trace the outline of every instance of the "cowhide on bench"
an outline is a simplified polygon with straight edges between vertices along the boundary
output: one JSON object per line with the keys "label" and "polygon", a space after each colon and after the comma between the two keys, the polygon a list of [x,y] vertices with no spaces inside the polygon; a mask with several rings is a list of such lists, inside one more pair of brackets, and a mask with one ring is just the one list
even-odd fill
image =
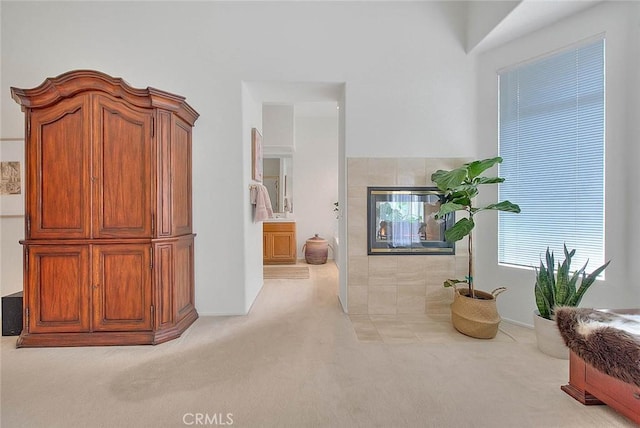
{"label": "cowhide on bench", "polygon": [[586,362],[603,373],[626,382],[640,386],[640,315],[622,315],[585,308],[563,307],[555,310],[556,321],[561,334],[567,346]]}

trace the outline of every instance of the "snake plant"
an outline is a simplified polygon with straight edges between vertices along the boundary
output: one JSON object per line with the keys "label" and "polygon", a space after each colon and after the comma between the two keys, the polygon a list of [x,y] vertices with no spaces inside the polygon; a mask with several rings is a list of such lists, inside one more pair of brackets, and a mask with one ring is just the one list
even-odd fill
{"label": "snake plant", "polygon": [[553,319],[555,307],[563,306],[578,306],[584,295],[589,288],[595,281],[598,275],[604,271],[611,261],[608,261],[590,274],[586,274],[587,261],[583,267],[577,271],[571,273],[570,264],[576,250],[568,251],[565,243],[564,248],[565,259],[562,263],[558,262],[556,275],[554,255],[547,246],[546,253],[546,267],[541,259],[540,267],[536,269],[535,298],[540,316],[547,319]]}

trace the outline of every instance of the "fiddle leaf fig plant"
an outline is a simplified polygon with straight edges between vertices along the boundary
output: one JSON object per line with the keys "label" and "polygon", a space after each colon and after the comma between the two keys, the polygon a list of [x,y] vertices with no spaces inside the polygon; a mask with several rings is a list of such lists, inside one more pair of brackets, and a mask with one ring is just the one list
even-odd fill
{"label": "fiddle leaf fig plant", "polygon": [[444,287],[450,287],[460,283],[468,283],[468,296],[475,298],[473,271],[473,265],[472,232],[475,226],[475,215],[483,211],[493,210],[516,213],[521,211],[519,205],[506,201],[499,202],[478,207],[473,204],[475,198],[478,194],[481,185],[496,184],[504,182],[504,178],[498,177],[486,177],[480,175],[495,165],[504,161],[500,156],[466,163],[458,168],[451,170],[438,170],[432,174],[431,179],[444,194],[444,200],[435,218],[442,219],[448,214],[457,211],[464,211],[468,215],[457,220],[453,226],[445,231],[445,239],[450,242],[456,242],[468,236],[468,275],[464,280],[456,279],[449,279],[444,282]]}
{"label": "fiddle leaf fig plant", "polygon": [[557,275],[555,271],[554,255],[547,246],[546,253],[546,267],[541,259],[540,267],[536,269],[535,298],[540,316],[547,319],[553,320],[555,307],[568,306],[574,307],[578,306],[585,293],[609,264],[610,260],[587,276],[586,271],[588,260],[584,266],[577,271],[571,272],[570,267],[572,258],[577,250],[568,251],[565,243],[564,248],[565,260],[557,265]]}

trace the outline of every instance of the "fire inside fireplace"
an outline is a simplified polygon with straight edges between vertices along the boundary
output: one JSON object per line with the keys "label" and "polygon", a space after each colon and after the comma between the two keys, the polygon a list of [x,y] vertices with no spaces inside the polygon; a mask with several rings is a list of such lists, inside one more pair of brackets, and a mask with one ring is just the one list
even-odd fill
{"label": "fire inside fireplace", "polygon": [[443,219],[436,220],[435,216],[444,198],[442,192],[433,187],[368,187],[368,255],[375,255],[391,254],[395,255],[438,254],[455,254],[455,247],[453,242],[447,242],[444,237],[445,230],[453,226],[455,222],[454,213],[450,213]]}

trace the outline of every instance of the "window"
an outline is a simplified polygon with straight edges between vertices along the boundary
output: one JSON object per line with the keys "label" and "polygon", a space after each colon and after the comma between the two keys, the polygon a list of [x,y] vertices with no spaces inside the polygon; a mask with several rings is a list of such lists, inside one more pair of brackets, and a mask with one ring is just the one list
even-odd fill
{"label": "window", "polygon": [[605,123],[604,38],[600,37],[551,55],[499,72],[499,154],[504,160],[498,173],[507,180],[499,186],[499,200],[507,199],[520,205],[522,212],[518,215],[499,213],[498,238],[498,263],[537,267],[548,245],[553,250],[558,261],[564,259],[563,244],[577,252],[574,258],[577,267],[581,267],[588,260],[592,269],[604,263],[604,134]]}

